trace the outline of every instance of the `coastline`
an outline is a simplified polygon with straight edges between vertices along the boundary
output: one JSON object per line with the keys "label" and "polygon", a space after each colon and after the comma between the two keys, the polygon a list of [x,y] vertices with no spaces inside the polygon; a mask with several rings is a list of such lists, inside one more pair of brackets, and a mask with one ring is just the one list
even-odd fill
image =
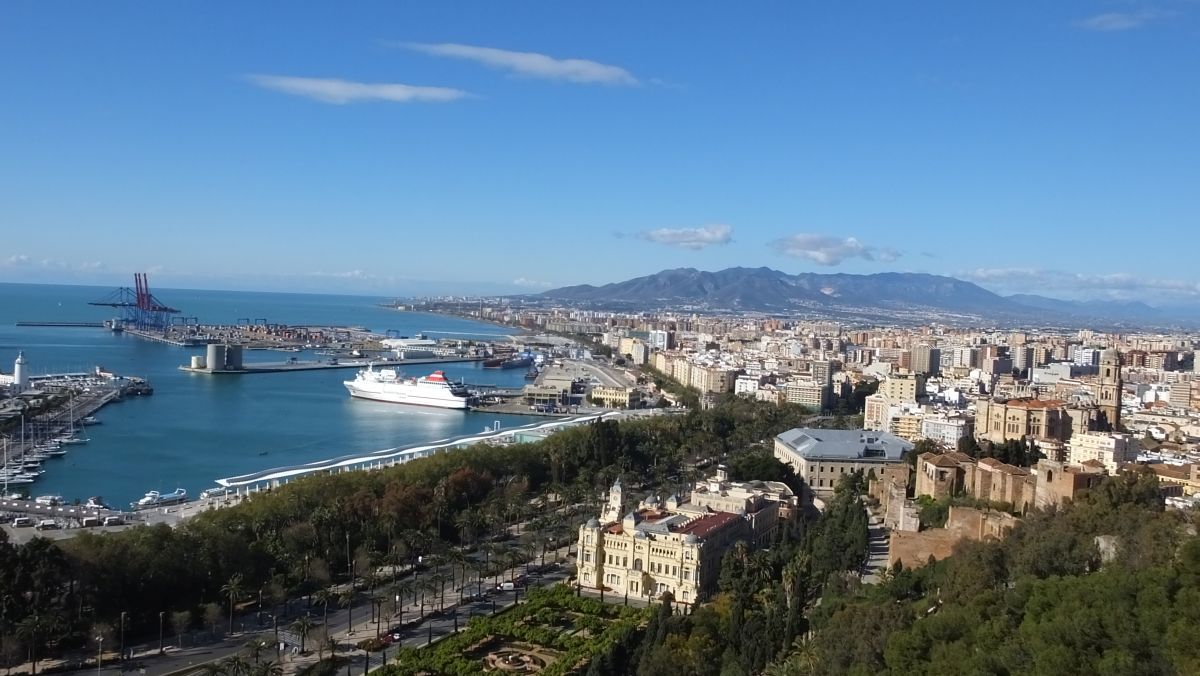
{"label": "coastline", "polygon": [[405,309],[401,310],[392,305],[382,304],[379,307],[397,312],[406,312],[416,314],[425,314],[437,316],[443,316],[483,323],[513,331],[508,337],[514,338],[518,336],[536,336],[537,332],[521,327],[508,324],[494,320],[481,318],[473,316],[441,311],[431,310]]}

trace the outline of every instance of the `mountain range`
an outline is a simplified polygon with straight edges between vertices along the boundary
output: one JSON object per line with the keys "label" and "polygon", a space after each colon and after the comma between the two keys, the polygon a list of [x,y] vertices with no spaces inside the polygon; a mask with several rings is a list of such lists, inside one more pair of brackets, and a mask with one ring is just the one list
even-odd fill
{"label": "mountain range", "polygon": [[804,314],[822,314],[833,317],[925,321],[936,319],[943,321],[988,319],[1005,323],[1098,324],[1121,326],[1132,323],[1185,324],[1167,313],[1140,302],[1072,301],[1025,294],[1002,296],[973,283],[946,276],[917,273],[837,274],[800,273],[790,274],[765,267],[754,268],[736,267],[712,272],[686,268],[671,269],[625,281],[596,286],[582,285],[552,289],[539,295],[544,299],[626,309],[701,309],[717,311]]}

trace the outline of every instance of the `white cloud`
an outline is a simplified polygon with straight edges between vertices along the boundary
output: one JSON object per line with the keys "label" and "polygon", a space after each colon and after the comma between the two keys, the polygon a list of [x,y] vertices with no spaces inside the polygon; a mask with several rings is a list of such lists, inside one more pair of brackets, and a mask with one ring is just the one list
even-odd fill
{"label": "white cloud", "polygon": [[831,236],[814,234],[798,234],[788,237],[774,240],[768,245],[779,253],[791,257],[805,259],[826,266],[836,266],[848,259],[855,258],[893,262],[901,256],[901,251],[888,247],[871,247],[852,237],[840,238]]}
{"label": "white cloud", "polygon": [[653,242],[690,250],[699,250],[714,245],[724,245],[732,241],[732,227],[725,224],[714,224],[695,228],[662,228],[638,232],[638,237]]}
{"label": "white cloud", "polygon": [[1050,291],[1065,291],[1071,296],[1090,293],[1116,299],[1138,298],[1144,300],[1153,300],[1152,296],[1162,296],[1193,299],[1200,298],[1200,282],[1177,279],[1162,279],[1122,272],[1103,274],[1087,274],[1035,268],[977,268],[957,273],[958,277],[1010,292],[1040,293]]}
{"label": "white cloud", "polygon": [[27,265],[32,262],[29,256],[22,254],[14,254],[3,260],[3,265],[7,267],[14,267]]}
{"label": "white cloud", "polygon": [[1112,32],[1129,30],[1138,28],[1153,20],[1168,16],[1168,13],[1160,10],[1149,9],[1136,12],[1112,12],[1095,15],[1077,22],[1078,27],[1088,30],[1102,32]]}
{"label": "white cloud", "polygon": [[376,276],[360,269],[337,272],[330,272],[318,271],[309,273],[310,276],[340,279],[365,280],[375,280]]}
{"label": "white cloud", "polygon": [[550,288],[555,285],[549,282],[534,280],[523,277],[518,277],[512,281],[512,284],[519,287],[538,288]]}
{"label": "white cloud", "polygon": [[467,92],[452,88],[410,85],[395,83],[367,83],[343,80],[254,74],[246,76],[248,80],[264,88],[328,103],[341,105],[349,103],[374,101],[443,103],[455,101],[470,96]]}
{"label": "white cloud", "polygon": [[449,43],[401,43],[402,47],[434,56],[464,59],[523,76],[588,84],[636,86],[640,84],[637,78],[621,67],[583,59],[568,58],[562,59],[535,52],[522,52],[486,47]]}

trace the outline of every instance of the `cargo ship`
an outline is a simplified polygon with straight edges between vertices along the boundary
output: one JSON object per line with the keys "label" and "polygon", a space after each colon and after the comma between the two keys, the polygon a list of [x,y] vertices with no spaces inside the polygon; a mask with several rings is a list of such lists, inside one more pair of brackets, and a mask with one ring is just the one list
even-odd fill
{"label": "cargo ship", "polygon": [[355,380],[343,382],[351,396],[378,401],[464,410],[469,407],[470,395],[465,385],[450,381],[441,370],[420,378],[405,378],[394,369],[377,369],[369,366],[357,374]]}
{"label": "cargo ship", "polygon": [[506,369],[527,368],[533,364],[533,358],[531,355],[523,354],[491,359],[483,362],[483,368],[496,369]]}

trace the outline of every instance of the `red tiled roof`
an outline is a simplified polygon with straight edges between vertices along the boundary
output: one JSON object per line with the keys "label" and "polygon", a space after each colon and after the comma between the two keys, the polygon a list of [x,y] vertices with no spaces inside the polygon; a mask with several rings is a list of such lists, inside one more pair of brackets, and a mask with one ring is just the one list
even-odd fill
{"label": "red tiled roof", "polygon": [[683,534],[693,534],[702,539],[740,519],[739,515],[727,512],[717,512],[693,520],[681,526],[676,532]]}

